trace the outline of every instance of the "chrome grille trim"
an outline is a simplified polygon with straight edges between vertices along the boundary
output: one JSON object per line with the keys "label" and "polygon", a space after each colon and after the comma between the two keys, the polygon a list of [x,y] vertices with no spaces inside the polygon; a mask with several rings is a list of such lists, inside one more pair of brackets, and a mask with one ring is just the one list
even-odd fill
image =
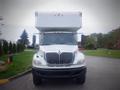
{"label": "chrome grille trim", "polygon": [[64,52],[60,53],[46,53],[46,58],[45,58],[48,64],[53,64],[53,65],[57,64],[62,65],[69,65],[73,63],[74,58],[74,54],[70,52]]}

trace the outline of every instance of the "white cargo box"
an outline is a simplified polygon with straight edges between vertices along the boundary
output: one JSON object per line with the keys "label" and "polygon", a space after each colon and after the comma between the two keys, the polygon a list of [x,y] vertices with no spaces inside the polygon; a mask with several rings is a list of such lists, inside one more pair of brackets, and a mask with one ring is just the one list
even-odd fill
{"label": "white cargo box", "polygon": [[80,12],[62,12],[64,13],[52,12],[47,13],[43,12],[36,12],[35,14],[36,24],[36,28],[40,30],[40,31],[51,30],[57,30],[55,29],[60,30],[67,30],[65,29],[70,30],[75,30],[75,31],[81,28],[82,20],[82,13]]}

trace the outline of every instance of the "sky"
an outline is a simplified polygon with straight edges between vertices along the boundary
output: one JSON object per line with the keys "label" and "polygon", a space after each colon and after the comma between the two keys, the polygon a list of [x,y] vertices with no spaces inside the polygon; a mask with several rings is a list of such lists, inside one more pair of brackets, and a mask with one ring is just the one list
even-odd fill
{"label": "sky", "polygon": [[4,17],[3,18],[3,19],[0,23],[2,23],[5,25],[0,25],[0,30],[2,33],[2,35],[0,35],[0,38],[15,42],[20,36],[24,29],[27,31],[30,41],[31,43],[32,37],[33,34],[38,33],[38,31],[35,27],[35,11],[51,12],[55,11],[59,12],[66,11],[73,11],[71,12],[77,11],[81,11],[82,13],[82,28],[78,31],[86,35],[88,35],[92,33],[106,33],[112,30],[113,29],[120,27],[120,0],[0,0],[0,16]]}

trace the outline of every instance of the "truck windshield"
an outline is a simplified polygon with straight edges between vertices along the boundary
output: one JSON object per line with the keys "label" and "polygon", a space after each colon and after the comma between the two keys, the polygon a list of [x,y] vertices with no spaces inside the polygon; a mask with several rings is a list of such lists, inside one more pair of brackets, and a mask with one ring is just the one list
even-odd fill
{"label": "truck windshield", "polygon": [[44,33],[43,35],[42,33],[41,43],[42,45],[46,45],[57,44],[64,44],[73,45],[77,44],[76,38],[76,34],[72,33]]}

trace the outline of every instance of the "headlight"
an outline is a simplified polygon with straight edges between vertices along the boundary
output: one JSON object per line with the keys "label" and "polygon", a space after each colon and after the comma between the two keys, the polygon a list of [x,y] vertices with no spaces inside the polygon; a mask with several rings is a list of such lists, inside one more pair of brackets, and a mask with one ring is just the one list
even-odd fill
{"label": "headlight", "polygon": [[85,58],[84,54],[80,53],[82,52],[77,51],[76,53],[75,51],[75,57],[73,65],[74,64],[79,64],[77,65],[85,64]]}
{"label": "headlight", "polygon": [[33,60],[33,64],[38,66],[42,64],[41,63],[39,60]]}
{"label": "headlight", "polygon": [[85,63],[85,60],[79,60],[75,63],[78,64],[80,65]]}
{"label": "headlight", "polygon": [[40,53],[36,53],[38,54],[35,54],[33,58],[33,62],[32,65],[35,66],[39,66],[46,65],[47,64],[45,60],[44,59],[44,55],[42,56],[41,57]]}

